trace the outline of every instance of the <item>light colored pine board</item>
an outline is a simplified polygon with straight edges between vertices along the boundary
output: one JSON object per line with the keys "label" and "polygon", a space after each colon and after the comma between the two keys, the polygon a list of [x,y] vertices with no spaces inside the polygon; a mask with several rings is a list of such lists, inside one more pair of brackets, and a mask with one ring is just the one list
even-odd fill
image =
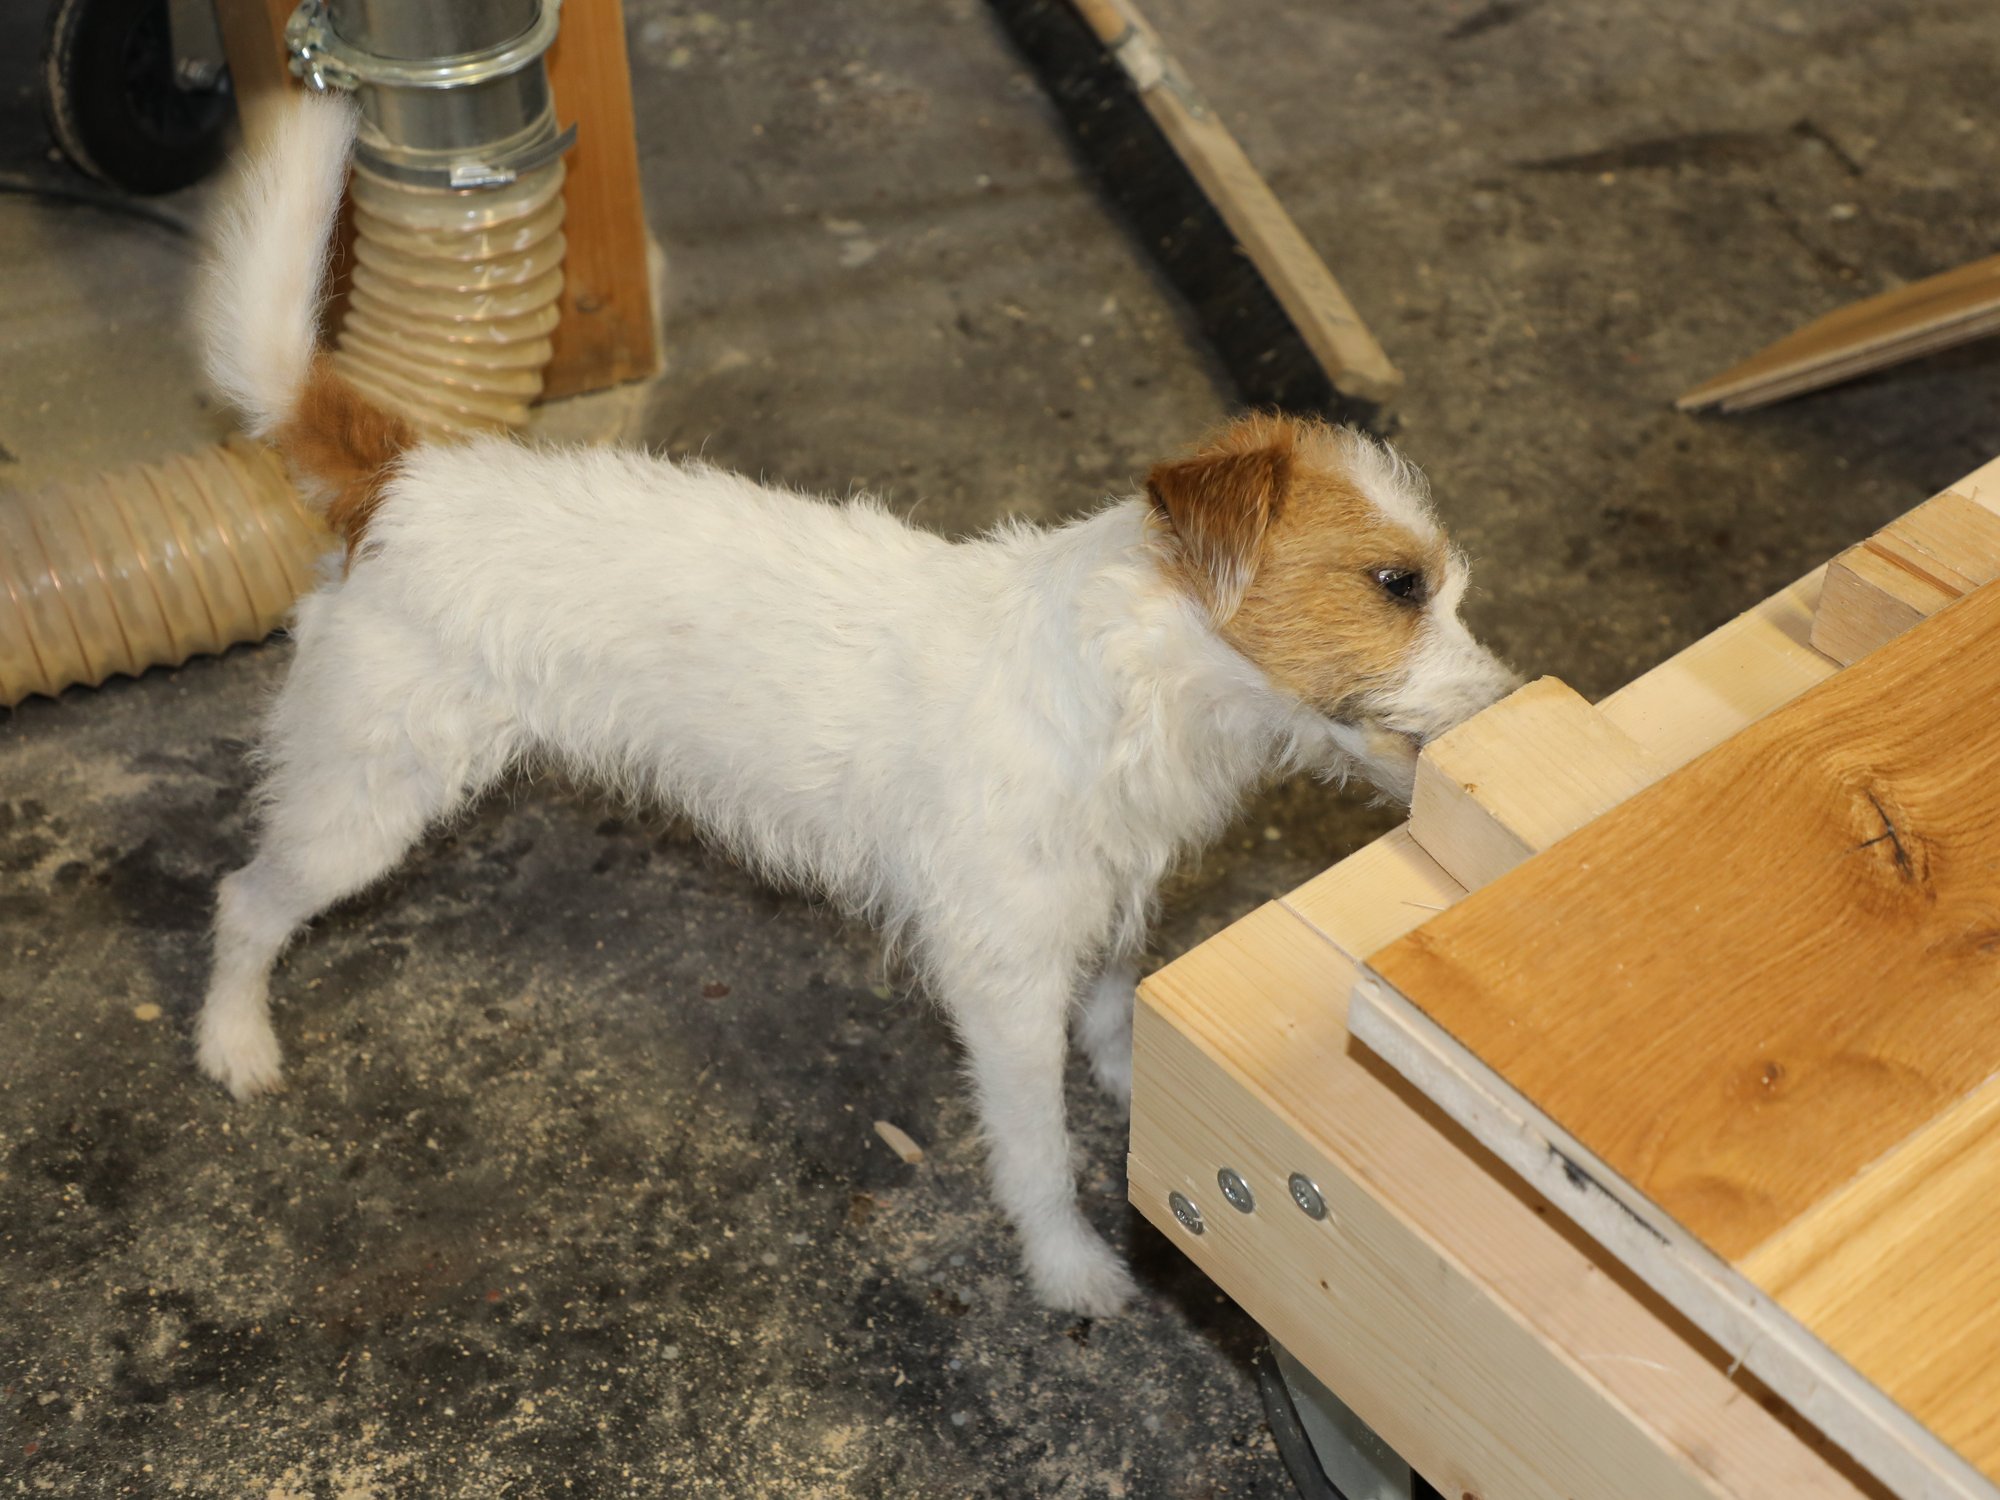
{"label": "light colored pine board", "polygon": [[1281,899],[1281,904],[1357,963],[1463,898],[1466,888],[1452,878],[1414,841],[1406,823],[1352,854]]}
{"label": "light colored pine board", "polygon": [[[1597,712],[1643,748],[1661,774],[1677,768],[1834,673],[1836,664],[1807,645],[1823,570],[1816,570],[1675,655],[1601,702]],[[1416,842],[1405,824],[1352,854],[1281,899],[1284,905],[1350,957],[1362,960],[1463,898],[1466,891]]]}
{"label": "light colored pine board", "polygon": [[1559,679],[1547,677],[1531,682],[1428,745],[1420,758],[1408,826],[1412,838],[1452,877],[1467,888],[1485,885],[1657,779],[1658,773],[1644,749]]}
{"label": "light colored pine board", "polygon": [[[1834,673],[1836,664],[1807,645],[1823,570],[1816,570],[1670,658],[1604,700],[1596,711],[1643,748],[1661,774],[1679,767]],[[1406,824],[1365,846],[1282,898],[1282,903],[1351,958],[1362,960],[1463,898],[1466,889],[1416,843]]]}
{"label": "light colored pine board", "polygon": [[[1685,764],[1834,674],[1836,664],[1807,645],[1824,570],[1818,568],[1604,699],[1598,711],[1645,749],[1663,772]],[[1359,850],[1283,898],[1281,905],[1351,962],[1360,961],[1461,900],[1467,892],[1414,842],[1405,826]],[[1197,999],[1206,985],[1217,996],[1206,1007],[1233,1018],[1228,1066],[1215,1064],[1253,1093],[1267,1098],[1259,1045],[1283,1061],[1301,1018],[1326,1019],[1314,992],[1338,981],[1260,967],[1280,946],[1248,923],[1192,953],[1171,971]],[[1355,1131],[1339,1158],[1351,1172],[1366,1171],[1367,1191],[1394,1207],[1420,1185],[1434,1185],[1452,1202],[1469,1190],[1451,1158],[1403,1158],[1390,1165],[1370,1153],[1401,1140],[1380,1117],[1355,1107]],[[1301,1053],[1301,1080],[1287,1091],[1307,1117],[1321,1103],[1338,1121],[1354,1102],[1338,1086],[1316,1095],[1323,1080],[1337,1086],[1346,1065],[1323,1069],[1317,1051]],[[1526,1243],[1512,1273],[1528,1288],[1564,1288],[1590,1278],[1560,1254],[1542,1259]],[[1258,1265],[1242,1266],[1210,1243],[1189,1252],[1240,1299]],[[1141,1111],[1172,1108],[1173,1090],[1155,1087],[1141,1049],[1135,1096]],[[1214,1022],[1196,1023],[1169,1003],[1163,990],[1152,999],[1161,1017],[1195,1036],[1212,1057],[1221,1049],[1200,1039]],[[2000,487],[2000,460],[1953,486],[1960,493],[1981,496]],[[1199,1155],[1183,1162],[1178,1186],[1213,1190],[1210,1161]],[[1183,1246],[1195,1244],[1137,1187],[1134,1201]],[[1533,1297],[1520,1307],[1524,1321],[1539,1332],[1552,1314]],[[1550,1191],[1574,1196],[1572,1180],[1556,1166]],[[1460,1251],[1475,1278],[1487,1267],[1480,1251]],[[1737,1350],[1752,1335],[1748,1325],[1735,1326]],[[1441,1235],[1456,1221],[1448,1215],[1436,1224]]]}
{"label": "light colored pine board", "polygon": [[1813,646],[1838,664],[1849,665],[1910,629],[1961,596],[1962,592],[1923,572],[1910,569],[1879,547],[1863,542],[1829,563],[1812,637]]}
{"label": "light colored pine board", "polygon": [[[1627,1204],[1678,1252],[1700,1245],[1726,1270],[2000,1071],[2000,1028],[1993,1025],[1991,944],[2000,932],[2000,742],[1991,716],[1964,710],[2000,698],[2000,589],[1981,590],[1821,686],[1373,958],[1371,968],[1437,1027],[1452,1060],[1479,1064],[1478,1083],[1506,1080],[1503,1113],[1522,1114],[1545,1142],[1560,1130],[1632,1194]],[[1882,1416],[1848,1390],[1856,1454],[1901,1493],[2000,1493],[1953,1472],[1920,1412]],[[1803,1375],[1834,1392],[1840,1360],[1819,1345],[1805,1351]],[[1795,1400],[1807,1395],[1801,1371],[1772,1364],[1766,1378]],[[2000,1347],[1985,1371],[1960,1370],[2000,1402]],[[1966,1464],[2000,1476],[1999,1450],[1966,1454]],[[1400,1009],[1376,1007],[1367,1040],[1384,1045],[1376,1022],[1409,1018]],[[1864,1368],[1876,1385],[1895,1385],[1902,1371]]]}
{"label": "light colored pine board", "polygon": [[[1370,1200],[1388,1207],[1456,1261],[1471,1285],[1506,1288],[1515,1314],[1541,1345],[1594,1376],[1608,1369],[1656,1370],[1674,1390],[1692,1390],[1677,1359],[1631,1346],[1591,1345],[1584,1333],[1636,1329],[1625,1314],[1565,1301],[1580,1288],[1593,1297],[1599,1280],[1572,1241],[1540,1238],[1549,1225],[1480,1196],[1492,1185],[1476,1151],[1398,1094],[1393,1108],[1355,1074],[1355,1057],[1325,1042],[1300,1046],[1302,1029],[1341,1024],[1341,971],[1309,947],[1290,943],[1262,912],[1187,956],[1147,986],[1142,999],[1135,1099],[1134,1202],[1230,1292],[1292,1341],[1313,1343],[1313,1302],[1286,1296],[1287,1258],[1213,1231],[1196,1241],[1172,1222],[1162,1196],[1174,1186],[1212,1204],[1214,1170],[1240,1143],[1275,1128],[1329,1161]],[[1815,570],[1609,696],[1598,711],[1642,746],[1663,771],[1679,767],[1831,676],[1838,668],[1807,644],[1824,570]],[[1353,965],[1464,898],[1465,892],[1403,829],[1385,835],[1287,895],[1279,904]],[[1147,1040],[1151,1019],[1173,1026],[1209,1059],[1212,1091],[1159,1077]],[[1821,1473],[1810,1484],[1802,1478],[1718,1481],[1724,1493],[1811,1494],[1816,1485],[1857,1483],[1878,1494],[1874,1481]],[[1234,1087],[1256,1101],[1241,1128],[1198,1134],[1220,1111],[1211,1100]],[[1613,1380],[1605,1395],[1648,1422],[1657,1395]],[[1420,1312],[1434,1306],[1434,1288],[1459,1284],[1448,1276],[1415,1289],[1410,1305]],[[1509,1354],[1509,1365],[1529,1384],[1541,1379],[1537,1357]],[[1341,1391],[1337,1350],[1321,1353],[1320,1375]],[[1998,462],[1954,487],[1983,495]],[[1572,1180],[1557,1168],[1550,1191],[1573,1196]],[[1739,1351],[1752,1331],[1739,1324],[1733,1330]],[[1412,1252],[1392,1243],[1386,1253],[1399,1262]],[[1501,1492],[1467,1487],[1490,1500]],[[1741,1451],[1767,1451],[1759,1439]],[[1428,1343],[1397,1343],[1423,1353]],[[1595,1493],[1627,1494],[1616,1484]]]}
{"label": "light colored pine board", "polygon": [[1832,384],[2000,331],[2000,256],[1987,258],[1856,303],[1820,318],[1680,397],[1676,404],[1683,410],[1719,406],[1732,411],[1747,409]]}
{"label": "light colored pine board", "polygon": [[1990,465],[1911,511],[1831,562],[1811,637],[1813,647],[1843,664],[1850,664],[1978,586],[2000,577],[2000,466]]}
{"label": "light colored pine board", "polygon": [[1947,490],[1890,525],[1886,530],[1922,555],[1963,575],[1974,587],[2000,576],[2000,475],[1992,485],[1980,484],[1984,469],[1967,486],[1974,494],[1962,494],[1956,489]]}
{"label": "light colored pine board", "polygon": [[[1445,1494],[1493,1500],[1569,1497],[1848,1497],[1879,1494],[1819,1443],[1775,1417],[1725,1361],[1514,1184],[1462,1136],[1347,1046],[1343,1002],[1355,965],[1287,909],[1264,907],[1145,982],[1136,1020],[1131,1192],[1135,1205]],[[1289,1202],[1285,1181],[1294,1170],[1311,1177],[1331,1208],[1327,1221],[1310,1220]],[[1225,1204],[1215,1178],[1223,1165],[1242,1173],[1257,1199],[1246,1217]],[[1207,1228],[1191,1236],[1166,1207],[1173,1190],[1199,1205]]]}
{"label": "light colored pine board", "polygon": [[1605,698],[1597,707],[1604,717],[1637,741],[1664,771],[1678,768],[1832,675],[1838,665],[1812,649],[1808,643],[1824,570],[1818,568]]}
{"label": "light colored pine board", "polygon": [[1196,92],[1182,69],[1132,0],[1069,0],[1125,72],[1145,108],[1251,261],[1337,391],[1354,398],[1384,404],[1401,390],[1402,378],[1320,256],[1316,253],[1227,128]]}

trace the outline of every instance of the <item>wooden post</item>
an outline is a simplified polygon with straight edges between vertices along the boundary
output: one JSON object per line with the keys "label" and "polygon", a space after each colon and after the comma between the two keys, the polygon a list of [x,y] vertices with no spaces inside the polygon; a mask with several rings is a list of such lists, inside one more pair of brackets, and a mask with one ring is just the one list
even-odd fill
{"label": "wooden post", "polygon": [[546,371],[543,401],[579,394],[654,374],[659,367],[647,257],[648,239],[640,181],[630,74],[620,0],[566,0],[560,36],[546,59],[559,122],[578,124],[578,141],[567,159],[565,231],[568,239],[560,322],[554,334],[554,354]]}

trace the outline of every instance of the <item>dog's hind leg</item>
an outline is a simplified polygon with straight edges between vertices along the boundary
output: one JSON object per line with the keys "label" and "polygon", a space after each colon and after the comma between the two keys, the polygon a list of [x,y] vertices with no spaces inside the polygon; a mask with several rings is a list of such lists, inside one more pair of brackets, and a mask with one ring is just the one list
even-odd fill
{"label": "dog's hind leg", "polygon": [[993,969],[962,959],[940,963],[941,991],[962,1039],[988,1151],[989,1170],[996,1198],[1021,1237],[1025,1264],[1036,1295],[1048,1305],[1095,1317],[1114,1313],[1132,1295],[1135,1285],[1120,1258],[1088,1224],[1078,1206],[1064,1100],[1065,1027],[1075,980],[1069,967],[1024,964]]}
{"label": "dog's hind leg", "polygon": [[280,1049],[268,1015],[269,970],[292,935],[323,909],[388,873],[429,826],[493,780],[511,757],[511,734],[447,672],[408,650],[388,652],[380,635],[308,634],[273,715],[266,744],[265,806],[253,860],[223,881],[218,892],[212,975],[195,1030],[199,1066],[241,1098],[274,1087],[280,1080]]}
{"label": "dog's hind leg", "polygon": [[1126,960],[1108,962],[1082,997],[1075,1022],[1076,1037],[1091,1066],[1094,1079],[1105,1092],[1128,1105],[1132,1095],[1132,1030],[1137,976],[1136,967]]}

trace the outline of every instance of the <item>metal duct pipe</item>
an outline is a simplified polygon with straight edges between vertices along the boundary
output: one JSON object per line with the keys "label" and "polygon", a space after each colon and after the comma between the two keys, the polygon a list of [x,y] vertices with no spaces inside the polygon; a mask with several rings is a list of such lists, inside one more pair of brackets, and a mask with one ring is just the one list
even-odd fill
{"label": "metal duct pipe", "polygon": [[336,364],[359,389],[436,431],[524,425],[551,352],[564,250],[561,158],[575,132],[559,133],[542,56],[556,35],[559,0],[305,0],[286,28],[296,68],[311,87],[353,90],[362,112],[353,192],[356,260],[346,318],[337,336]]}
{"label": "metal duct pipe", "polygon": [[295,66],[311,87],[349,89],[358,96],[363,120],[357,151],[362,162],[379,175],[419,185],[460,189],[503,184],[562,155],[574,133],[559,133],[542,57],[559,29],[559,0],[304,0],[286,27]]}

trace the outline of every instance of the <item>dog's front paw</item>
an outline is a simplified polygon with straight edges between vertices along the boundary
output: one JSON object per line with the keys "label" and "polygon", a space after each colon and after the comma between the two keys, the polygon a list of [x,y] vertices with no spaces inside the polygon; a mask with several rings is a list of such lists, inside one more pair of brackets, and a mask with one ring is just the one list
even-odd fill
{"label": "dog's front paw", "polygon": [[1118,1312],[1136,1295],[1137,1285],[1121,1258],[1093,1232],[1080,1226],[1076,1231],[1048,1239],[1030,1249],[1028,1269],[1032,1286],[1039,1300],[1053,1308],[1095,1318],[1107,1317]]}
{"label": "dog's front paw", "polygon": [[205,1012],[198,1027],[197,1060],[202,1071],[228,1088],[237,1099],[244,1100],[279,1087],[282,1081],[282,1056],[278,1041],[267,1020],[260,1017],[218,1024]]}

